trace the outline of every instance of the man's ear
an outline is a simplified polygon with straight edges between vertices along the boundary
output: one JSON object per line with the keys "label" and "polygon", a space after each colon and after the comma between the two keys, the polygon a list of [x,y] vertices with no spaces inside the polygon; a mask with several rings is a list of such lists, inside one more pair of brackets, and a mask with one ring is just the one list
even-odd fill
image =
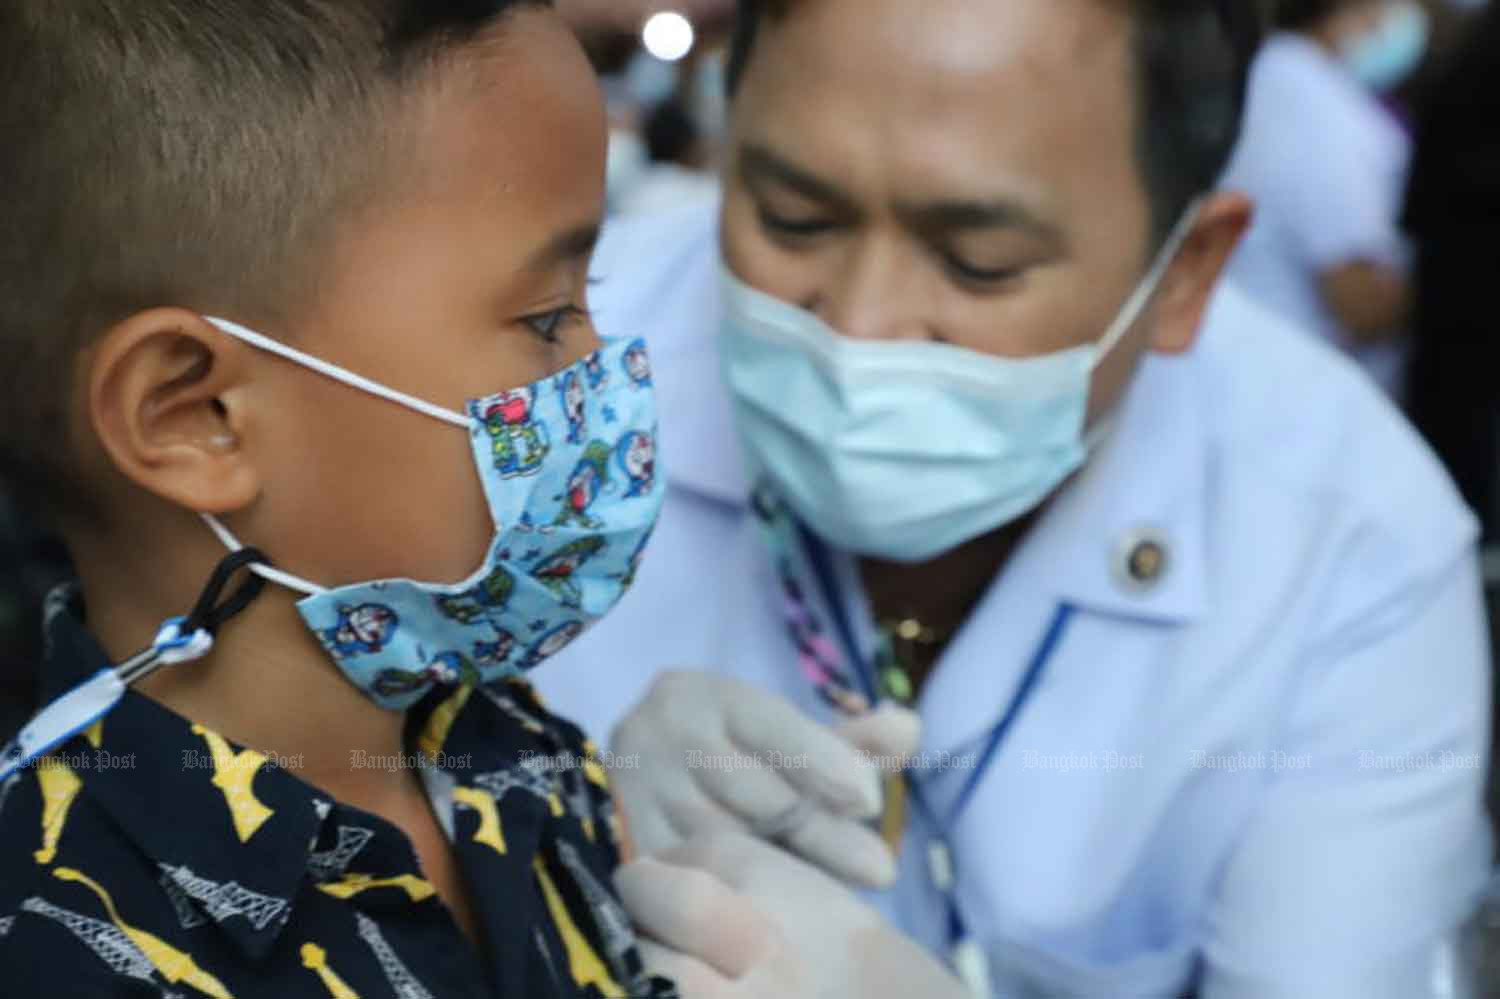
{"label": "man's ear", "polygon": [[198,512],[224,514],[249,506],[260,490],[260,476],[242,444],[246,421],[246,351],[194,312],[165,307],[138,313],[108,329],[89,353],[85,375],[90,424],[102,448],[119,472],[141,487],[181,507]]}
{"label": "man's ear", "polygon": [[1195,343],[1208,305],[1231,256],[1251,222],[1253,209],[1248,197],[1235,193],[1215,193],[1204,201],[1192,230],[1165,277],[1155,308],[1156,323],[1151,348],[1160,353],[1171,354],[1186,352]]}

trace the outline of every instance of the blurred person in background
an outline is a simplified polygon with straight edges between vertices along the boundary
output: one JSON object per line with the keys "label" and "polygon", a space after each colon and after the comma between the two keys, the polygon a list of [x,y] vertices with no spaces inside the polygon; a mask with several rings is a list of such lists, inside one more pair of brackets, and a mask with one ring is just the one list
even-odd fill
{"label": "blurred person in background", "polygon": [[1500,498],[1495,487],[1500,451],[1496,401],[1500,396],[1500,306],[1494,294],[1500,271],[1500,8],[1492,5],[1482,14],[1466,43],[1438,78],[1421,110],[1416,151],[1406,205],[1405,224],[1417,243],[1414,350],[1408,386],[1409,413],[1450,468],[1468,502],[1478,511],[1491,541],[1500,525]]}
{"label": "blurred person in background", "polygon": [[1242,140],[1224,180],[1226,188],[1246,192],[1256,203],[1255,221],[1231,265],[1230,278],[1274,311],[1354,356],[1389,394],[1400,399],[1411,307],[1410,249],[1397,223],[1411,152],[1410,137],[1380,98],[1414,73],[1426,52],[1430,21],[1423,6],[1410,0],[1279,0],[1274,6],[1276,31],[1266,42],[1253,67]]}
{"label": "blurred person in background", "polygon": [[[666,160],[653,153],[650,131],[655,121],[657,153],[677,140],[677,134],[662,134],[677,129],[681,121],[668,121],[661,116],[685,110],[696,139],[719,139],[711,121],[696,121],[713,107],[697,93],[698,77],[712,79],[715,62],[704,41],[723,35],[732,20],[734,0],[679,0],[670,4],[656,0],[557,0],[557,7],[578,34],[599,76],[606,97],[610,127],[607,166],[608,208],[611,214],[659,206],[663,193],[674,189],[685,197],[704,193],[702,179],[661,165],[666,161],[683,168],[676,156]],[[656,57],[642,47],[642,29],[651,15],[669,10],[682,14],[693,26],[696,38],[687,58],[674,63]],[[678,143],[677,154],[691,156],[693,143]]]}
{"label": "blurred person in background", "polygon": [[[703,829],[743,829],[867,887],[883,912],[988,996],[1297,996],[1410,999],[1435,994],[1434,968],[1483,886],[1491,845],[1479,798],[1488,739],[1488,658],[1471,517],[1434,458],[1367,377],[1219,277],[1252,213],[1245,197],[1215,189],[1238,135],[1240,103],[1258,35],[1240,0],[744,0],[729,75],[732,108],[722,207],[615,222],[598,254],[593,301],[604,328],[646,336],[654,361],[629,373],[657,386],[665,467],[630,453],[610,465],[614,489],[665,474],[669,493],[656,537],[616,618],[579,640],[542,684],[551,700],[613,740],[617,790],[639,847],[653,853]],[[879,835],[806,770],[832,756],[825,741],[895,704],[918,709],[923,752],[887,790]]]}
{"label": "blurred person in background", "polygon": [[643,132],[650,165],[620,199],[618,211],[623,214],[644,214],[679,211],[715,202],[719,192],[718,176],[712,169],[712,155],[707,140],[687,105],[674,97],[659,103],[647,116]]}

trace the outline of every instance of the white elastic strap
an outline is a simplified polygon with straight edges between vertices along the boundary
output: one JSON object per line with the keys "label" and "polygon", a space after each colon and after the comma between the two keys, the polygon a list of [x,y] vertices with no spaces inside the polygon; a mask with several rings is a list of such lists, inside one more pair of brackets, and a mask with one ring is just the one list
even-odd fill
{"label": "white elastic strap", "polygon": [[207,320],[225,333],[259,349],[269,352],[350,386],[445,422],[467,429],[471,422],[463,414],[432,404],[353,373],[260,334],[231,321],[206,315]]}
{"label": "white elastic strap", "polygon": [[[268,581],[309,596],[319,596],[326,592],[326,589],[301,578],[266,565],[256,563],[248,566],[253,573]],[[209,514],[201,514],[200,516],[221,542],[232,552],[242,551],[245,547],[217,518]]]}
{"label": "white elastic strap", "polygon": [[1155,293],[1168,268],[1172,265],[1196,222],[1203,202],[1200,197],[1191,203],[1166,240],[1147,274],[1138,286],[1104,337],[1098,343],[1092,367],[1097,367],[1135,324]]}

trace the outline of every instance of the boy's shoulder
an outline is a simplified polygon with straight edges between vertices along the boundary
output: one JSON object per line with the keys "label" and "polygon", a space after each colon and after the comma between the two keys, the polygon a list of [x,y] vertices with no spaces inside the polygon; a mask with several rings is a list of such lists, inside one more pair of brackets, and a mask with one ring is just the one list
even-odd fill
{"label": "boy's shoulder", "polygon": [[154,966],[119,918],[119,909],[132,910],[141,925],[153,925],[145,912],[151,897],[162,894],[161,907],[168,905],[160,884],[152,877],[126,837],[115,827],[88,790],[77,761],[59,753],[37,762],[0,783],[0,976],[6,995],[119,995],[135,981],[151,983]]}
{"label": "boy's shoulder", "polygon": [[39,768],[31,767],[14,774],[0,782],[0,939],[4,939],[14,925],[15,913],[23,899],[34,892],[42,881],[38,876],[45,872],[35,855],[42,850],[43,831],[41,823],[44,799]]}
{"label": "boy's shoulder", "polygon": [[[167,995],[182,980],[211,995],[289,995],[309,986],[314,952],[359,994],[389,994],[392,973],[412,982],[452,981],[451,948],[432,945],[432,927],[441,905],[401,830],[378,817],[326,797],[296,777],[296,760],[276,761],[237,746],[132,694],[101,725],[0,785],[0,991],[7,995]],[[449,839],[466,878],[483,884],[482,899],[504,907],[486,914],[487,947],[502,963],[494,972],[523,994],[597,999],[619,985],[640,996],[669,993],[645,973],[629,924],[609,886],[620,855],[605,765],[582,730],[549,712],[528,684],[519,681],[435,693],[417,729],[419,754],[370,765],[422,766],[445,776],[429,783],[437,811],[449,815]],[[555,978],[583,940],[605,963],[603,985]],[[202,742],[202,754],[186,750],[192,739]]]}

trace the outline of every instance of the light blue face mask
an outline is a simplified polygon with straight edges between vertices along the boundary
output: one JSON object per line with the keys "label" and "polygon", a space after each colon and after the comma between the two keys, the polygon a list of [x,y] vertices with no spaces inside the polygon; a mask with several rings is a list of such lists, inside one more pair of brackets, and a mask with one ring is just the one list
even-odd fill
{"label": "light blue face mask", "polygon": [[[485,684],[529,670],[562,649],[613,607],[631,583],[660,510],[665,483],[656,466],[656,411],[649,364],[642,341],[614,340],[595,354],[531,386],[468,403],[466,416],[375,383],[228,321],[209,318],[219,329],[253,346],[467,432],[496,532],[476,571],[460,584],[442,585],[397,578],[329,589],[266,566],[252,567],[263,578],[307,595],[297,606],[306,623],[347,678],[383,707],[405,710],[435,685]],[[226,546],[238,552],[243,546],[217,519],[205,519]]]}
{"label": "light blue face mask", "polygon": [[1352,74],[1365,86],[1378,92],[1388,91],[1405,81],[1419,66],[1426,53],[1430,38],[1430,16],[1420,4],[1408,0],[1392,6],[1382,19],[1380,27],[1342,47],[1341,56]]}
{"label": "light blue face mask", "polygon": [[766,478],[801,519],[823,539],[857,554],[908,562],[923,562],[1016,520],[1039,505],[1084,463],[1093,441],[1085,438],[1085,420],[1094,370],[1138,320],[1190,230],[1198,211],[1195,204],[1177,225],[1139,286],[1099,342],[1028,359],[997,357],[931,341],[874,341],[842,336],[810,312],[750,288],[724,269],[725,309],[721,353],[752,475]]}

